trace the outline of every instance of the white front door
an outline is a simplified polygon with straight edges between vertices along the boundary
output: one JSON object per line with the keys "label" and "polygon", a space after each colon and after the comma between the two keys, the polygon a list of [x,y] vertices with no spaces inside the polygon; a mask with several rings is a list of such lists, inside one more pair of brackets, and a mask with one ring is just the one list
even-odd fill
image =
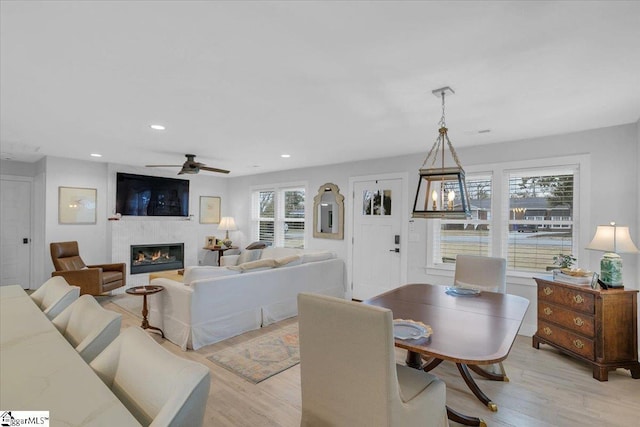
{"label": "white front door", "polygon": [[401,246],[402,208],[403,204],[402,189],[402,178],[361,181],[357,181],[353,183],[354,192],[353,197],[352,298],[358,300],[364,300],[401,285],[401,260],[403,255],[400,251]]}
{"label": "white front door", "polygon": [[0,285],[20,285],[25,289],[30,288],[31,226],[31,182],[18,179],[2,178],[0,182],[0,280]]}

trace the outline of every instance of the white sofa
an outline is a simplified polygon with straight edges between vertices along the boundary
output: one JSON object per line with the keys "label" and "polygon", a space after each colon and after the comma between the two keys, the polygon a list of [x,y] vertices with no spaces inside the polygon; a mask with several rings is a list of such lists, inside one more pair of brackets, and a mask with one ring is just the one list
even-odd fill
{"label": "white sofa", "polygon": [[223,258],[222,267],[186,267],[182,282],[165,278],[154,278],[150,283],[165,286],[165,291],[149,296],[150,309],[149,320],[151,325],[161,328],[166,338],[184,349],[196,349],[287,318],[297,315],[297,293],[308,292],[346,298],[346,278],[344,261],[336,258],[333,252],[312,252],[298,249],[269,247],[259,251],[259,259],[234,265],[238,259],[256,258],[256,252],[252,252],[253,257],[238,255]]}

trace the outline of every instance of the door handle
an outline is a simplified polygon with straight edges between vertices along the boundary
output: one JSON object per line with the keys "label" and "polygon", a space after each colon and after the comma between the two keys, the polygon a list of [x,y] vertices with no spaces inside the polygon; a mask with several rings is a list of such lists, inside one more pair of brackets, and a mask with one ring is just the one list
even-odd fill
{"label": "door handle", "polygon": [[400,249],[398,248],[394,248],[396,249],[391,249],[388,251],[398,253],[400,252]]}

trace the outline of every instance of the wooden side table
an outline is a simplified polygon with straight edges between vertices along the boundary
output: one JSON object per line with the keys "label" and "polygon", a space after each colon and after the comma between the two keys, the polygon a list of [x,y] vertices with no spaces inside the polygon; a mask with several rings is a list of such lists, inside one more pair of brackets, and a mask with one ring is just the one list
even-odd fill
{"label": "wooden side table", "polygon": [[138,286],[127,289],[126,292],[127,294],[134,295],[143,296],[143,305],[142,314],[143,318],[141,326],[145,330],[149,329],[159,331],[162,337],[165,338],[163,331],[159,328],[150,325],[148,321],[148,314],[147,295],[154,294],[160,292],[164,290],[164,286],[154,285],[146,285],[144,286]]}
{"label": "wooden side table", "polygon": [[224,252],[230,249],[237,249],[237,247],[215,246],[206,246],[202,248],[213,252],[217,252],[217,261],[218,267],[220,264],[220,259]]}

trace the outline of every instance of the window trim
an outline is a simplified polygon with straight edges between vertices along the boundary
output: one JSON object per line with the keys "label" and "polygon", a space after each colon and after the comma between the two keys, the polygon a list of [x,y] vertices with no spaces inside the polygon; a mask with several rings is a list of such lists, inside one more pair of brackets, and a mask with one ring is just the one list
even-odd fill
{"label": "window trim", "polygon": [[285,182],[274,184],[262,184],[249,187],[251,196],[251,240],[259,240],[259,225],[260,219],[254,216],[254,198],[256,193],[262,191],[273,191],[275,194],[274,218],[268,220],[273,220],[274,226],[274,232],[273,245],[276,246],[280,237],[282,237],[282,242],[284,245],[284,236],[279,235],[284,232],[278,228],[285,223],[284,210],[284,200],[282,200],[281,193],[288,190],[303,189],[305,193],[305,215],[304,220],[298,222],[304,223],[303,243],[303,247],[306,247],[310,240],[308,211],[310,213],[308,195],[309,193],[307,181],[295,181],[291,182]]}
{"label": "window trim", "polygon": [[[587,228],[590,223],[591,165],[591,157],[588,153],[568,156],[540,158],[509,162],[500,162],[465,166],[465,171],[467,175],[489,174],[493,176],[492,191],[492,213],[494,226],[490,227],[491,233],[491,245],[492,249],[490,256],[506,257],[508,248],[507,229],[509,218],[509,194],[504,188],[508,189],[508,176],[510,172],[530,169],[571,168],[576,171],[574,185],[578,191],[574,192],[574,226],[573,245],[579,262],[585,263],[588,259],[585,247],[589,240],[591,231]],[[437,220],[428,220],[426,244],[426,262],[424,268],[426,275],[452,277],[455,270],[455,264],[437,264],[433,263],[434,231],[441,223]],[[536,286],[530,278],[537,273],[515,270],[507,270],[507,281],[518,284]]]}

